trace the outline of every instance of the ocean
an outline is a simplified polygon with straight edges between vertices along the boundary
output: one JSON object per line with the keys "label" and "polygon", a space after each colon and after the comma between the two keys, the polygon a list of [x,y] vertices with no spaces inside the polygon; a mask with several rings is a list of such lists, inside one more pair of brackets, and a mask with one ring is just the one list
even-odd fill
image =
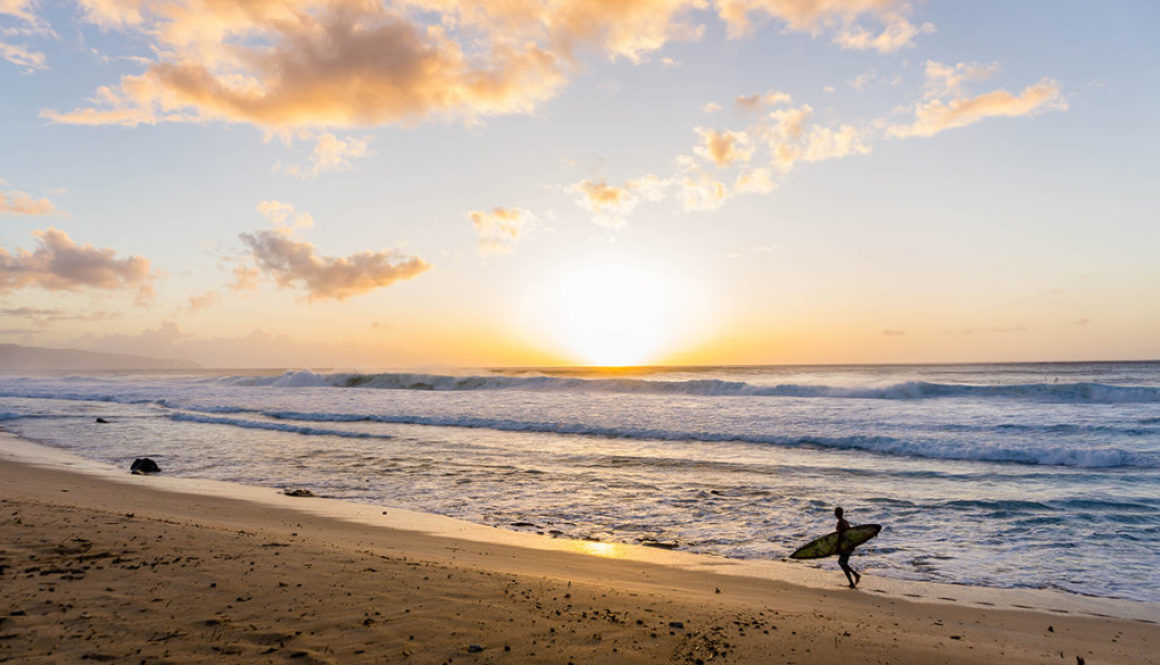
{"label": "ocean", "polygon": [[306,488],[319,495],[440,514],[489,525],[568,537],[655,545],[742,559],[782,559],[804,542],[833,529],[833,507],[843,506],[851,523],[882,523],[881,536],[859,549],[851,563],[868,575],[1007,588],[1047,588],[1088,595],[1160,603],[1160,362],[901,366],[791,366],[604,369],[496,369],[405,373],[188,371],[0,377],[0,427],[37,442],[127,469],[134,458],[149,456],[168,474],[280,488]]}

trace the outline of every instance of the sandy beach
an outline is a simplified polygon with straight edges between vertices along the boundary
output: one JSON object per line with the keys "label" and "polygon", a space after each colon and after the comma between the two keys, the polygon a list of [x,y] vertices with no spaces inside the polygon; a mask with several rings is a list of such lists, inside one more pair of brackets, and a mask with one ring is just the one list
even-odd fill
{"label": "sandy beach", "polygon": [[841,573],[826,571],[834,586],[817,588],[781,580],[713,572],[724,560],[693,556],[701,565],[669,565],[632,552],[646,548],[611,548],[598,543],[560,543],[544,548],[437,533],[417,522],[416,529],[374,525],[313,510],[329,500],[277,496],[268,501],[190,492],[197,484],[152,477],[113,478],[60,464],[33,464],[8,454],[0,464],[0,582],[4,590],[0,619],[0,661],[27,663],[106,662],[133,663],[235,662],[240,663],[708,663],[1076,663],[1156,663],[1160,627],[1148,617],[1095,616],[1096,611],[1011,609],[983,600],[971,604],[910,598],[868,580],[856,592],[839,586]]}

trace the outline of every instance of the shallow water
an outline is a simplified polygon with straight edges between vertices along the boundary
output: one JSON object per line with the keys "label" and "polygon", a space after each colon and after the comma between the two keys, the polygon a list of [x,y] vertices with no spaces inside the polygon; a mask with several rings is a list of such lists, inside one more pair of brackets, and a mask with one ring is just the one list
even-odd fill
{"label": "shallow water", "polygon": [[782,558],[807,539],[833,529],[832,506],[843,505],[852,522],[885,524],[881,536],[859,550],[854,565],[883,576],[1003,587],[1048,587],[1086,594],[1160,602],[1160,399],[1160,363],[1070,363],[954,366],[689,368],[622,371],[560,370],[461,371],[435,374],[169,373],[0,378],[0,425],[23,436],[91,458],[126,466],[137,456],[151,456],[169,473],[281,487],[308,487],[321,494],[442,514],[484,523],[626,542],[655,540],[693,551],[743,558]]}

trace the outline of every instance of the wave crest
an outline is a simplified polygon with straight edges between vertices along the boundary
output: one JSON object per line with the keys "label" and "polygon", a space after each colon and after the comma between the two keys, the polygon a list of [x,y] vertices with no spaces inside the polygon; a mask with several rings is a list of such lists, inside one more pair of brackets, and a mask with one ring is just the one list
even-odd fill
{"label": "wave crest", "polygon": [[368,374],[346,373],[316,373],[306,369],[267,377],[231,377],[225,380],[234,385],[292,388],[337,387],[400,390],[445,391],[515,390],[554,392],[596,392],[708,396],[748,396],[904,400],[944,398],[1001,398],[1058,402],[1108,403],[1160,403],[1160,387],[1111,385],[1093,382],[1004,384],[957,384],[911,381],[882,386],[857,387],[805,384],[767,385],[709,379],[674,381],[616,378],[588,378],[536,376],[473,375],[465,376],[411,373],[388,373]]}

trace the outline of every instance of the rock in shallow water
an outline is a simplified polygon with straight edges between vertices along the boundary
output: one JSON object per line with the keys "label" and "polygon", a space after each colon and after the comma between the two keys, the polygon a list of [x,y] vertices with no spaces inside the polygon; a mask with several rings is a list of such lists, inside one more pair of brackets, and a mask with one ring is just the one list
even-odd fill
{"label": "rock in shallow water", "polygon": [[154,460],[148,458],[137,458],[131,465],[130,470],[133,475],[142,475],[161,472],[161,470]]}

